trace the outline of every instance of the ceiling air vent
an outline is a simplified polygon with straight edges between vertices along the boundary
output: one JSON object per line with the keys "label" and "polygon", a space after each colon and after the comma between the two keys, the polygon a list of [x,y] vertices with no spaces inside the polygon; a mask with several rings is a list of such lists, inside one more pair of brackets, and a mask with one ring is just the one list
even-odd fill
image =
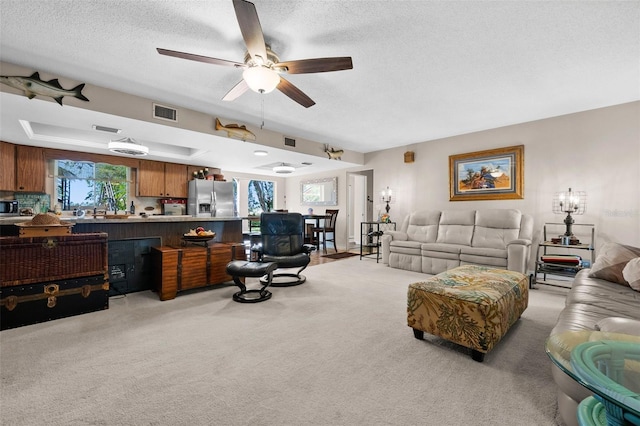
{"label": "ceiling air vent", "polygon": [[105,126],[97,125],[92,125],[92,128],[95,130],[106,132],[107,132],[118,134],[123,130],[119,129]]}
{"label": "ceiling air vent", "polygon": [[177,111],[176,109],[153,103],[153,117],[157,119],[167,120],[168,121],[177,122]]}
{"label": "ceiling air vent", "polygon": [[286,137],[284,138],[285,146],[295,147],[296,146],[296,142],[295,139],[290,138]]}

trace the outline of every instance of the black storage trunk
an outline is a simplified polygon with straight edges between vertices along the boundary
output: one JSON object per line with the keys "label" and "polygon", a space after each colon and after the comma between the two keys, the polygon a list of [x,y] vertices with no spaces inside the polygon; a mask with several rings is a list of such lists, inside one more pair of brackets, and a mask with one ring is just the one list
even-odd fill
{"label": "black storage trunk", "polygon": [[4,287],[0,287],[0,329],[4,330],[47,321],[86,313],[101,310],[108,309],[109,295],[109,285],[105,278],[104,274],[91,276],[23,285]]}

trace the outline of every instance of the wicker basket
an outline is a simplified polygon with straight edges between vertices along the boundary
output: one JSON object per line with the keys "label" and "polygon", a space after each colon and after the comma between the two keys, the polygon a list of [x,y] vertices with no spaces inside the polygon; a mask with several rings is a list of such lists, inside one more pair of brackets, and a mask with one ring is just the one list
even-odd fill
{"label": "wicker basket", "polygon": [[108,268],[107,245],[107,233],[92,233],[90,234],[74,234],[63,236],[31,237],[0,237],[0,286],[4,287],[102,274],[107,275]]}

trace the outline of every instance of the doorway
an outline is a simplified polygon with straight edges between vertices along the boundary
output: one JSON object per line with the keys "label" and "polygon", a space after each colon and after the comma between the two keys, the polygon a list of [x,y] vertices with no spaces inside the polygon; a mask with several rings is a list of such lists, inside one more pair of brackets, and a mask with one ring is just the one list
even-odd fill
{"label": "doorway", "polygon": [[347,249],[350,250],[359,247],[361,241],[360,234],[360,222],[371,221],[373,217],[373,170],[367,170],[358,172],[347,172]]}

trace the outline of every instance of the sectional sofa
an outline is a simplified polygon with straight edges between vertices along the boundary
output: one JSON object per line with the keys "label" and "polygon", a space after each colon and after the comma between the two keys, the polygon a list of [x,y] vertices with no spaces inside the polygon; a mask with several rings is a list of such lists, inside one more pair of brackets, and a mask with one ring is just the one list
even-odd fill
{"label": "sectional sofa", "polygon": [[[598,332],[619,333],[627,336],[616,337],[640,343],[640,330],[640,248],[609,242],[598,249],[598,255],[591,269],[581,270],[575,277],[565,302],[565,307],[561,312],[554,328],[549,335],[556,339],[564,339],[567,352],[573,349],[571,332],[579,332],[574,336],[579,336],[584,333],[589,333],[592,339],[597,339]],[[579,403],[591,393],[566,374],[556,365],[552,363],[552,373],[558,388],[557,398],[560,416],[567,426],[578,426],[576,411]],[[640,383],[635,383],[635,387],[640,387]]]}
{"label": "sectional sofa", "polygon": [[486,210],[433,210],[413,212],[404,219],[399,229],[395,231],[385,231],[381,238],[382,262],[392,267],[431,274],[437,274],[461,265],[472,264],[506,269],[527,274],[533,235],[533,218],[514,209],[488,209]]}

